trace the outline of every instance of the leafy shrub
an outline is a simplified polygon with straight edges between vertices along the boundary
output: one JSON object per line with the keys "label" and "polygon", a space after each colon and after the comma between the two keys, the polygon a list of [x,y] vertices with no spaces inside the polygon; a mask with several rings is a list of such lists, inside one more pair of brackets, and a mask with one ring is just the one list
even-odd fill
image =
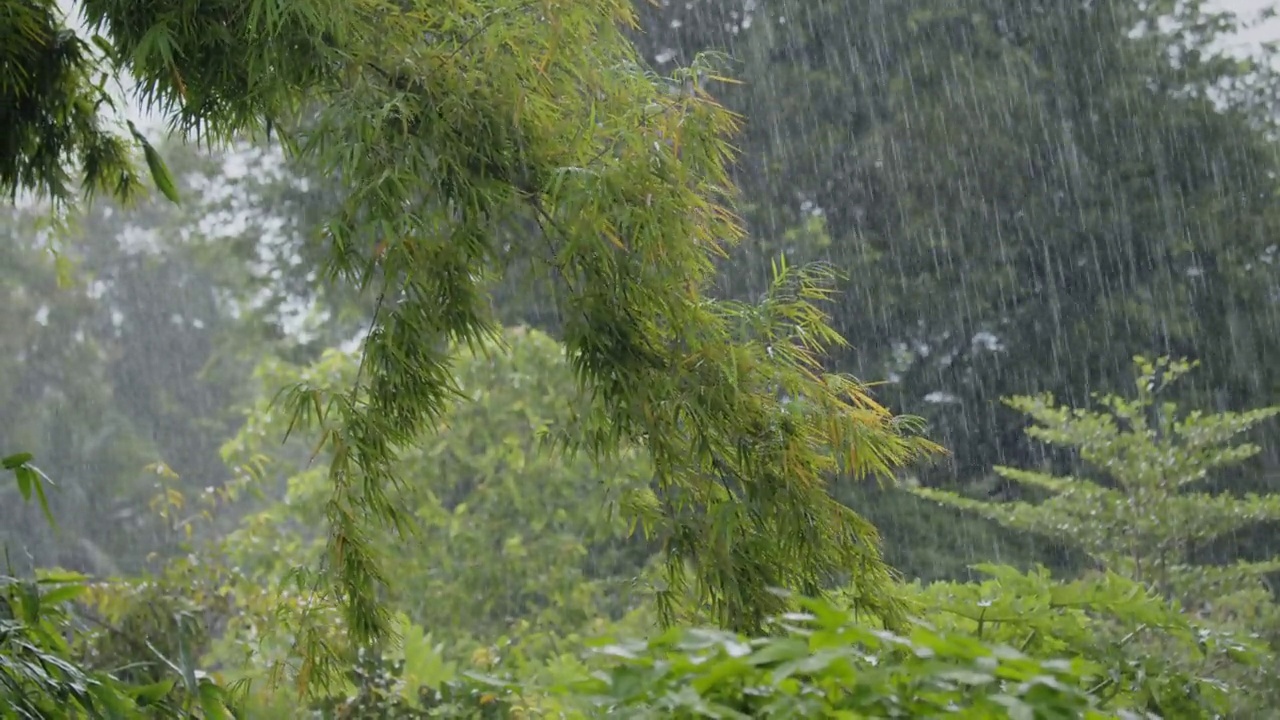
{"label": "leafy shrub", "polygon": [[[181,632],[168,636],[177,639],[180,653],[176,662],[154,646],[146,634],[132,639],[150,653],[135,652],[128,666],[103,669],[84,657],[84,646],[95,638],[75,612],[75,603],[86,596],[90,588],[87,577],[73,573],[46,571],[28,579],[0,575],[0,718],[111,718],[119,720],[141,720],[145,718],[198,718],[231,720],[232,695],[211,678],[195,670],[190,653],[184,652]],[[42,486],[47,479],[31,463],[31,455],[23,453],[4,458],[0,466],[14,473],[20,494],[26,499],[37,498],[50,524],[54,523]],[[108,627],[117,636],[127,635],[127,630]]]}
{"label": "leafy shrub", "polygon": [[109,674],[91,671],[75,661],[74,650],[64,635],[72,625],[66,602],[84,589],[82,577],[70,575],[46,575],[37,580],[22,580],[8,576],[0,577],[0,718],[52,717],[58,714],[98,717],[113,712],[124,714],[137,707],[129,689]]}
{"label": "leafy shrub", "polygon": [[872,628],[825,601],[804,601],[807,612],[781,617],[772,636],[750,639],[725,631],[697,628],[675,628],[648,640],[596,640],[577,653],[551,661],[536,681],[506,670],[499,661],[486,674],[458,669],[420,629],[402,627],[405,645],[384,654],[366,656],[352,671],[348,691],[317,706],[316,717],[420,718],[431,717],[486,718],[556,717],[561,718],[755,718],[865,717],[908,718],[948,716],[974,718],[1137,718],[1138,714],[1104,711],[1084,689],[1098,683],[1100,668],[1084,660],[1037,660],[1007,646],[986,644],[962,633],[940,632],[922,624],[905,636]]}
{"label": "leafy shrub", "polygon": [[[456,383],[465,397],[448,407],[437,430],[401,453],[397,473],[407,480],[401,496],[414,513],[405,527],[374,530],[370,544],[396,573],[387,605],[429,628],[451,646],[460,642],[489,643],[501,636],[531,631],[571,633],[601,617],[617,619],[646,600],[640,577],[657,550],[620,516],[620,507],[646,495],[653,468],[641,454],[625,453],[613,461],[594,463],[587,457],[568,457],[545,446],[543,437],[564,430],[584,407],[561,346],[543,333],[516,328],[506,334],[504,348],[493,345],[462,353],[455,368]],[[282,448],[279,441],[290,430],[287,419],[266,395],[251,409],[246,427],[226,448],[227,459],[255,486],[271,492],[283,485],[283,498],[245,519],[226,545],[230,563],[269,583],[287,575],[293,567],[323,560],[325,512],[331,485],[324,469],[310,466],[311,439],[298,438]],[[301,383],[342,385],[355,376],[359,357],[333,351],[306,368],[269,360],[260,370],[266,387],[275,388]]]}
{"label": "leafy shrub", "polygon": [[825,601],[803,601],[807,612],[788,615],[776,623],[773,636],[751,639],[715,629],[673,629],[647,641],[600,642],[575,665],[564,664],[559,681],[532,694],[528,686],[469,674],[470,681],[491,685],[493,695],[525,713],[574,718],[604,717],[639,718],[777,718],[852,717],[907,718],[947,716],[978,718],[1088,718],[1129,717],[1101,711],[1083,689],[1094,681],[1096,668],[1082,660],[1040,661],[1005,646],[987,645],[965,635],[940,633],[922,624],[905,636],[871,628]]}
{"label": "leafy shrub", "polygon": [[1055,581],[1043,567],[1024,573],[1009,567],[985,564],[974,567],[989,579],[968,583],[942,582],[914,586],[913,601],[927,609],[927,619],[940,630],[974,637],[980,641],[1006,644],[1037,657],[1080,657],[1099,669],[1097,682],[1089,688],[1101,707],[1154,712],[1166,718],[1209,718],[1227,712],[1231,707],[1227,684],[1215,679],[1222,657],[1230,656],[1233,662],[1253,662],[1264,649],[1259,643],[1194,622],[1175,605],[1136,582],[1114,573],[1093,573],[1069,582]]}

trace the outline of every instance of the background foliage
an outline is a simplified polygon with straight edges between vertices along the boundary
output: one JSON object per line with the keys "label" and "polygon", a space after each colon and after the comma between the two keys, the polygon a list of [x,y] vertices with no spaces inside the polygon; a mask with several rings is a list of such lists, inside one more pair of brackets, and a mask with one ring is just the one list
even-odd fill
{"label": "background foliage", "polygon": [[[402,454],[397,472],[405,481],[402,500],[417,519],[413,531],[405,536],[388,526],[369,541],[383,552],[382,562],[396,569],[395,593],[387,598],[410,619],[450,646],[531,632],[559,635],[582,631],[590,622],[622,618],[648,594],[639,576],[656,561],[657,546],[622,516],[621,504],[652,503],[652,466],[634,449],[612,462],[595,464],[586,458],[551,453],[546,438],[562,431],[588,402],[578,391],[561,345],[539,332],[515,327],[497,342],[462,353],[455,372],[461,397],[441,416],[441,430],[423,437],[414,449]],[[289,417],[271,409],[271,394],[252,404],[242,431],[224,449],[225,457],[256,487],[285,486],[283,498],[246,517],[227,540],[231,560],[244,572],[265,582],[323,558],[323,535],[317,533],[328,491],[325,469],[309,455],[315,439],[305,437],[281,446]],[[343,383],[356,373],[358,357],[333,351],[305,369],[269,360],[257,374],[264,390],[301,382]]]}
{"label": "background foliage", "polygon": [[[206,697],[250,714],[503,716],[684,713],[927,712],[920,704],[956,702],[973,718],[1081,712],[1254,717],[1270,708],[1278,624],[1272,593],[1276,451],[1263,424],[1275,407],[1275,77],[1266,58],[1244,61],[1221,50],[1238,21],[1199,2],[825,2],[705,0],[648,3],[469,0],[448,5],[366,2],[152,4],[88,0],[73,31],[55,3],[1,0],[0,184],[16,201],[0,225],[0,439],[20,476],[0,491],[0,540],[6,548],[2,690],[32,713],[119,701],[134,716],[223,715]],[[165,143],[114,117],[110,90],[122,74],[176,133]],[[776,585],[830,597],[810,608],[820,628],[807,635],[775,624],[794,603]],[[656,618],[748,629],[757,641],[702,630],[652,634]],[[925,465],[933,449],[899,413],[918,413],[950,455]],[[1168,359],[1133,368],[1135,353],[1195,360],[1198,373]],[[868,660],[856,642],[913,649]],[[612,652],[585,651],[595,635],[613,636]],[[1098,392],[1109,412],[1084,410]]]}

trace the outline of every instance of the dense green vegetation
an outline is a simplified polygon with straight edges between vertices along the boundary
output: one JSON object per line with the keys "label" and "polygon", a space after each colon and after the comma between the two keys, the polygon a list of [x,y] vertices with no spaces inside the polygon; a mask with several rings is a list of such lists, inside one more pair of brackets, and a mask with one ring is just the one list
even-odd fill
{"label": "dense green vegetation", "polygon": [[[0,186],[12,195],[0,243],[0,452],[11,481],[0,486],[0,718],[771,717],[1260,718],[1279,705],[1280,616],[1272,590],[1280,500],[1268,427],[1280,408],[1275,339],[1277,149],[1272,71],[1218,50],[1237,20],[1190,2],[1028,0],[935,2],[534,0],[232,2],[77,0],[74,28],[53,0],[0,0]],[[170,128],[120,121],[119,81]]]}

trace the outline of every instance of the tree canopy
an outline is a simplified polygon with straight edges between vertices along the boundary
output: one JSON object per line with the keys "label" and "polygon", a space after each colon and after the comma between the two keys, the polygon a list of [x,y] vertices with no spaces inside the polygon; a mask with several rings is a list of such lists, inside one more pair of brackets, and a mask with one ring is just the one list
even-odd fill
{"label": "tree canopy", "polygon": [[779,268],[773,295],[759,308],[714,301],[706,295],[714,259],[741,236],[727,170],[737,119],[706,94],[714,73],[700,63],[666,79],[645,70],[622,30],[635,22],[629,1],[485,0],[439,5],[425,2],[187,2],[168,4],[89,0],[78,4],[92,35],[85,39],[65,26],[54,4],[4,3],[23,19],[6,27],[24,38],[3,81],[20,141],[6,149],[0,179],[7,191],[31,190],[65,201],[77,172],[80,187],[126,194],[138,183],[123,148],[139,143],[160,191],[176,200],[177,188],[154,148],[130,125],[131,138],[102,128],[106,77],[135,80],[138,100],[187,138],[218,145],[240,136],[270,134],[322,176],[339,178],[341,198],[323,228],[328,250],[322,278],[347,283],[377,298],[356,381],[349,388],[296,387],[282,399],[300,422],[318,426],[330,464],[328,564],[349,625],[357,638],[383,635],[387,621],[375,599],[386,577],[367,545],[369,522],[408,523],[391,494],[397,453],[431,427],[454,393],[450,344],[473,345],[496,333],[481,281],[503,272],[493,240],[498,229],[521,219],[534,222],[542,270],[553,278],[570,362],[594,401],[566,445],[606,458],[631,441],[644,444],[653,456],[659,507],[655,522],[677,586],[687,563],[696,568],[700,595],[726,624],[751,628],[782,605],[771,586],[815,592],[836,578],[866,583],[868,608],[892,620],[899,612],[878,589],[889,578],[871,527],[827,493],[830,472],[884,472],[930,450],[850,378],[821,372],[820,354],[840,342],[815,304],[827,297],[823,273]]}
{"label": "tree canopy", "polygon": [[687,62],[699,48],[731,52],[746,82],[718,93],[725,106],[747,114],[734,176],[741,184],[750,239],[725,270],[722,283],[736,297],[752,296],[770,255],[829,260],[845,275],[833,314],[835,327],[855,344],[832,359],[835,367],[891,382],[881,396],[896,408],[928,418],[933,436],[953,451],[954,463],[938,464],[926,479],[933,484],[982,482],[993,464],[1038,463],[1042,450],[1021,433],[1023,419],[990,398],[1050,391],[1076,405],[1088,402],[1090,391],[1125,387],[1134,354],[1168,354],[1199,359],[1203,370],[1177,391],[1196,406],[1241,409],[1275,388],[1272,290],[1277,279],[1273,240],[1277,232],[1276,74],[1265,59],[1238,54],[1246,18],[1231,15],[1230,4],[1193,1],[964,0],[956,3],[775,0],[743,8],[737,3],[704,2],[646,4],[645,56]]}

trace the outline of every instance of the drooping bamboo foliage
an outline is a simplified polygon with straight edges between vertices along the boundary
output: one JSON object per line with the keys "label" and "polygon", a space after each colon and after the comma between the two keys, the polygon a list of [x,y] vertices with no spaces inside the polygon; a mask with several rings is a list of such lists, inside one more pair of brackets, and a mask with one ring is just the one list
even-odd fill
{"label": "drooping bamboo foliage", "polygon": [[[349,388],[296,387],[282,399],[297,421],[321,434],[317,451],[330,457],[328,566],[351,633],[358,639],[377,638],[388,628],[377,594],[387,578],[366,541],[371,522],[410,526],[394,498],[396,453],[429,430],[455,392],[450,348],[498,337],[482,282],[503,275],[496,232],[522,222],[555,284],[566,352],[593,405],[565,444],[603,458],[632,442],[649,448],[657,473],[647,524],[666,544],[672,585],[661,607],[670,616],[687,565],[695,570],[698,594],[725,625],[752,629],[785,605],[774,586],[815,593],[835,581],[853,581],[866,608],[891,622],[899,618],[873,528],[828,495],[833,474],[882,474],[934,448],[867,396],[856,380],[822,373],[822,351],[841,341],[816,305],[827,296],[825,272],[776,267],[773,291],[759,307],[717,302],[706,294],[716,258],[743,233],[731,209],[735,191],[726,172],[739,119],[716,104],[705,88],[716,76],[702,62],[667,79],[646,71],[622,31],[634,21],[625,0],[222,1],[84,0],[80,6],[94,35],[63,76],[62,93],[81,109],[99,90],[79,80],[98,67],[136,79],[139,99],[186,137],[216,144],[243,133],[273,133],[301,161],[342,182],[343,199],[325,228],[331,251],[323,280],[354,284],[378,299],[357,381]],[[49,100],[5,76],[3,90],[51,111],[36,118],[66,131],[60,145],[31,140],[6,151],[5,189],[30,188],[65,199],[70,191],[58,174],[77,168],[84,185],[126,191],[131,171],[121,156],[95,162],[84,147],[125,148],[125,141],[58,114]],[[135,131],[160,190],[177,197],[162,162]],[[38,42],[22,61],[41,68]]]}

